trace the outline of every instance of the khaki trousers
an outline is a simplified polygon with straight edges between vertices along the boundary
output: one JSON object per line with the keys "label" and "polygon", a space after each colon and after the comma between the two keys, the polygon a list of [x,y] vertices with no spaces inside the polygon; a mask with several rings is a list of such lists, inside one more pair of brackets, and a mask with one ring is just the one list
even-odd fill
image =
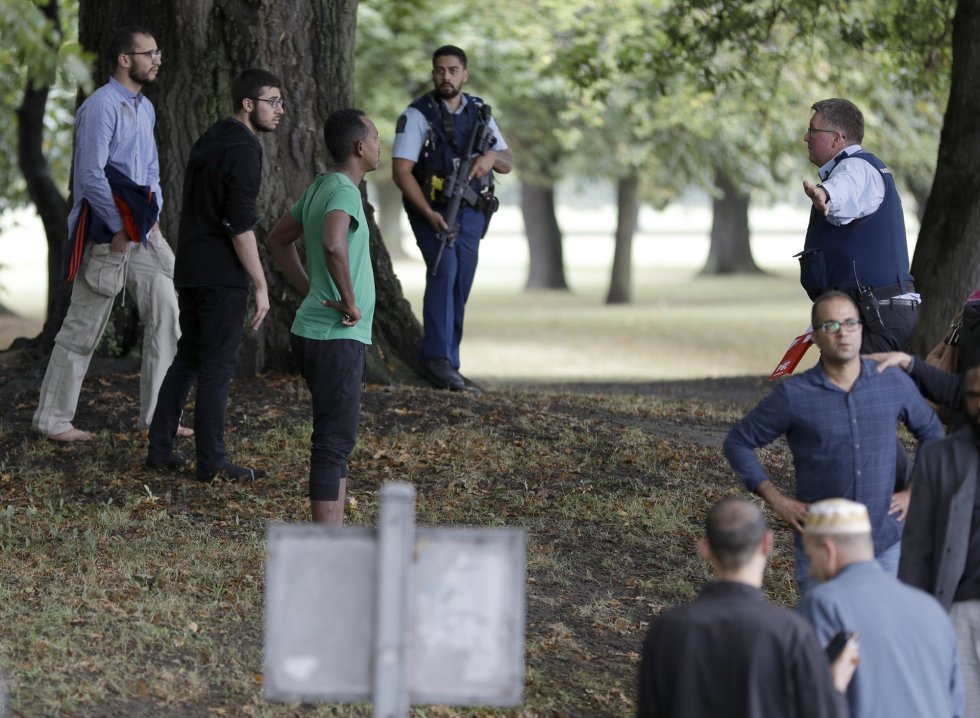
{"label": "khaki trousers", "polygon": [[33,429],[45,435],[56,435],[71,429],[82,385],[92,356],[106,328],[116,295],[126,289],[135,301],[144,329],[140,383],[140,424],[147,427],[152,419],[160,386],[175,355],[179,331],[177,298],[173,283],[174,255],[161,233],[153,232],[146,244],[140,244],[125,253],[110,252],[108,244],[91,244],[86,248],[80,270],[74,281],[69,308],[55,342],[41,389],[39,405],[33,417]]}

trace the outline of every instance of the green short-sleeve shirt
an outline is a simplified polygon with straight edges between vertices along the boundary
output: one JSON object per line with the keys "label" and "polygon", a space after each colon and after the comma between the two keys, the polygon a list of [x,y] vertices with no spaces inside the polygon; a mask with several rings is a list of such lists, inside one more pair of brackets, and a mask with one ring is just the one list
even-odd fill
{"label": "green short-sleeve shirt", "polygon": [[[303,225],[303,236],[306,249],[310,291],[296,313],[290,332],[302,337],[318,340],[351,339],[370,345],[376,296],[374,278],[369,248],[369,229],[365,218],[360,191],[345,174],[335,172],[318,175],[291,210],[292,217]],[[323,245],[323,230],[327,214],[333,211],[342,211],[351,217],[348,238],[348,247],[350,272],[356,303],[361,312],[361,320],[353,327],[343,326],[341,312],[321,305],[324,299],[340,301],[340,294],[327,269]]]}

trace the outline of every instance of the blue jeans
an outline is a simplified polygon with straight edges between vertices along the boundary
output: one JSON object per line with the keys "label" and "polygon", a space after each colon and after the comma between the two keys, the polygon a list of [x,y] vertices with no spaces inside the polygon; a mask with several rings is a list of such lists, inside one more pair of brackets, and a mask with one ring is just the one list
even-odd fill
{"label": "blue jeans", "polygon": [[[795,545],[795,577],[798,585],[800,598],[804,595],[811,584],[820,583],[809,575],[809,560],[800,545]],[[876,556],[876,560],[886,573],[897,577],[901,548],[901,540],[884,550]]]}

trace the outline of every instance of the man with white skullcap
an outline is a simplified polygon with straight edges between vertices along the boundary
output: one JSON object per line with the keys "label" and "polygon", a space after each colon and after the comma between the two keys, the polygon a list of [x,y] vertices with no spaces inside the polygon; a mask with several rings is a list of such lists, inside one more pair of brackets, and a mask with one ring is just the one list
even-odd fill
{"label": "man with white skullcap", "polygon": [[829,499],[811,504],[805,521],[803,545],[810,562],[810,574],[815,581],[797,607],[800,613],[812,622],[821,641],[826,644],[839,632],[857,632],[860,637],[861,662],[847,691],[852,717],[893,716],[932,718],[963,716],[963,693],[953,629],[947,614],[933,597],[903,583],[883,570],[875,560],[868,509],[862,504],[843,499]]}

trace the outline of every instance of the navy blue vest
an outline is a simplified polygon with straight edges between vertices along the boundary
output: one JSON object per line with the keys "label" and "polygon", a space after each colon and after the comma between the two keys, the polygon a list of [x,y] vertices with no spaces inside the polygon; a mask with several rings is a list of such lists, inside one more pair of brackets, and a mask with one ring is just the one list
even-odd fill
{"label": "navy blue vest", "polygon": [[[803,251],[799,256],[801,267],[801,284],[812,300],[830,289],[850,290],[857,287],[855,274],[860,285],[876,288],[899,284],[911,286],[913,279],[909,271],[909,261],[903,210],[893,177],[881,160],[867,152],[861,151],[847,157],[864,160],[880,172],[885,185],[885,194],[881,205],[874,213],[841,226],[832,225],[816,208],[812,208]],[[911,290],[905,288],[894,295]]]}
{"label": "navy blue vest", "polygon": [[[484,104],[481,98],[463,93],[467,101],[462,111],[458,114],[450,114],[440,99],[430,92],[414,100],[409,106],[422,113],[428,123],[429,129],[418,160],[413,168],[413,174],[431,204],[439,204],[431,200],[430,183],[433,177],[446,178],[455,170],[454,160],[465,152],[474,127],[480,119],[479,108]],[[488,173],[484,178],[472,180],[471,187],[478,192],[483,187],[492,183],[492,173]],[[449,116],[452,129],[451,134],[447,132],[445,114]]]}

